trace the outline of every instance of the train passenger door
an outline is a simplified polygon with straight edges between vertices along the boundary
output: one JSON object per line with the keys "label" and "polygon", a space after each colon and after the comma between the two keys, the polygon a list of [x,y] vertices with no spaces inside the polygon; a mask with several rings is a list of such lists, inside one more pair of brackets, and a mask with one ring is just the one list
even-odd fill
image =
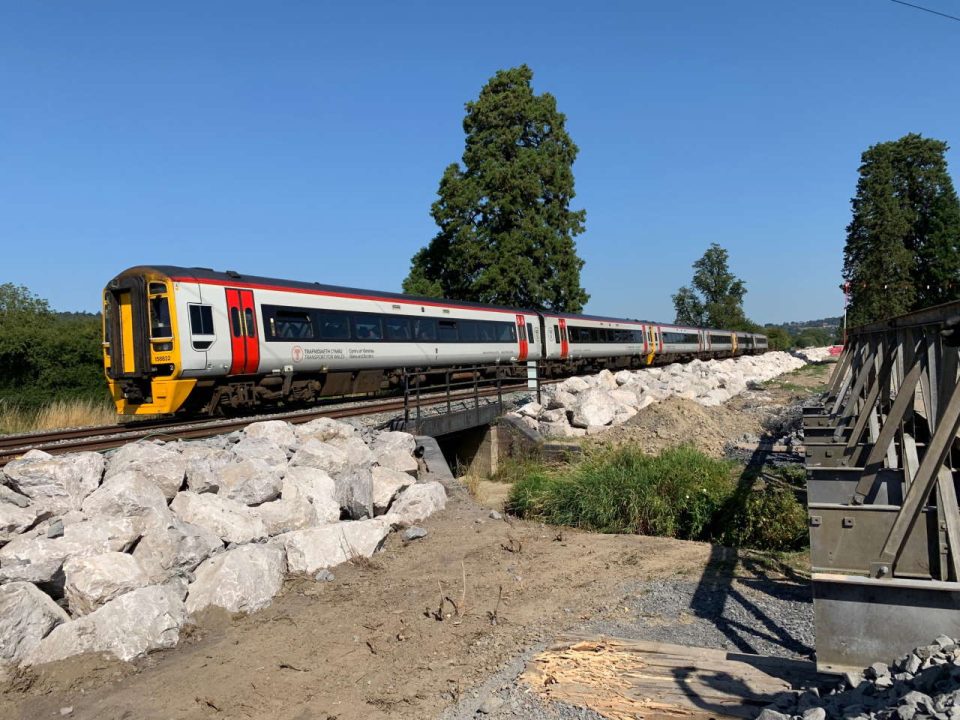
{"label": "train passenger door", "polygon": [[559,318],[560,348],[560,357],[563,361],[569,357],[569,342],[566,321],[564,318]]}
{"label": "train passenger door", "polygon": [[529,351],[529,342],[527,336],[527,332],[524,315],[516,315],[517,333],[519,344],[519,348],[518,361],[522,362],[526,361]]}
{"label": "train passenger door", "polygon": [[259,365],[259,345],[254,303],[252,290],[246,290],[226,288],[227,307],[230,329],[232,357],[232,364],[229,372],[231,375],[256,373]]}

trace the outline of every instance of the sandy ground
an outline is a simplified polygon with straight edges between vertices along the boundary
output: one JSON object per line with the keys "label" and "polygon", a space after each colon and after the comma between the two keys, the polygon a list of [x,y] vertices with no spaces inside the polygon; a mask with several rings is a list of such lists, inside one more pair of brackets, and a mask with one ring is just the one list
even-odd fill
{"label": "sandy ground", "polygon": [[[529,648],[580,626],[619,613],[629,587],[658,580],[696,583],[706,572],[716,551],[707,544],[637,536],[595,535],[508,519],[494,520],[457,484],[446,510],[423,524],[429,536],[405,545],[396,533],[373,561],[336,568],[332,583],[305,578],[290,580],[270,608],[248,617],[210,611],[185,631],[179,647],[126,664],[101,656],[84,656],[20,672],[0,685],[0,718],[58,718],[66,707],[72,719],[235,718],[349,720],[365,718],[427,718],[455,705]],[[803,389],[765,389],[770,398],[732,401],[775,407]],[[699,437],[682,428],[674,428],[673,440]],[[624,432],[640,432],[640,419]],[[708,422],[691,413],[691,422]]]}

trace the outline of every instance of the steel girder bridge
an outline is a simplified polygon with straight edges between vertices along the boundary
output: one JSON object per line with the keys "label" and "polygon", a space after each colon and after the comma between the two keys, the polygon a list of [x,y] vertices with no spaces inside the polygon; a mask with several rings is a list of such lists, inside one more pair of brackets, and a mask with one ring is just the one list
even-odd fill
{"label": "steel girder bridge", "polygon": [[960,391],[958,387],[958,346],[960,342],[960,302],[939,306],[854,329],[839,360],[828,389],[817,406],[804,408],[808,500],[818,668],[828,672],[864,667],[879,660],[889,661],[918,646],[929,644],[939,635],[960,636],[960,512],[957,493],[960,462]]}

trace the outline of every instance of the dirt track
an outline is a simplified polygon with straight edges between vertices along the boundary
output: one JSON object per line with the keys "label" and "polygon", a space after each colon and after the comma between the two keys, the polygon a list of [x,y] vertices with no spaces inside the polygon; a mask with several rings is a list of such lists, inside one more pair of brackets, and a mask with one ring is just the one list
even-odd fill
{"label": "dirt track", "polygon": [[[185,632],[180,646],[127,665],[101,656],[80,657],[20,673],[1,687],[0,718],[60,718],[60,708],[73,707],[71,717],[103,720],[153,718],[229,718],[298,719],[425,718],[435,716],[531,645],[577,627],[585,621],[615,615],[629,585],[660,579],[697,581],[712,558],[710,545],[650,537],[594,535],[511,520],[493,520],[457,485],[446,510],[424,524],[430,535],[405,546],[396,533],[373,562],[336,568],[333,583],[304,579],[290,581],[270,608],[249,617],[211,611]],[[443,595],[443,616],[437,619]]]}

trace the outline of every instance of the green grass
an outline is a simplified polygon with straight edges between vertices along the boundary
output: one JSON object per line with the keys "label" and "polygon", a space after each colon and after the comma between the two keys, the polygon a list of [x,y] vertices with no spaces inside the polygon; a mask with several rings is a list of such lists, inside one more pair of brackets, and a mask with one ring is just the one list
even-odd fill
{"label": "green grass", "polygon": [[782,551],[799,549],[806,542],[806,513],[791,478],[763,479],[748,475],[741,465],[711,458],[689,446],[667,449],[657,456],[646,455],[634,448],[622,447],[601,452],[568,466],[553,469],[534,462],[506,463],[501,471],[504,480],[514,482],[505,509],[518,516],[551,524],[576,527],[597,532],[641,534],[718,542],[733,546]]}

